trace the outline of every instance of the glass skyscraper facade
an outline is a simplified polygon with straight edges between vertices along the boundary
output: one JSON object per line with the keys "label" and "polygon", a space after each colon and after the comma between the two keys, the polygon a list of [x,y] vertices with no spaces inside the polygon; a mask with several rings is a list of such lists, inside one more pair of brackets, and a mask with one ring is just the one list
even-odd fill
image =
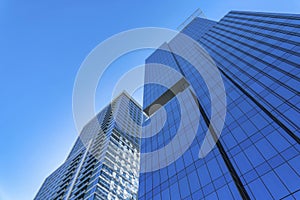
{"label": "glass skyscraper facade", "polygon": [[[191,110],[189,117],[181,116],[179,100],[184,101],[186,108],[193,101],[197,102],[200,118],[196,136],[189,148],[179,159],[174,159],[175,152],[180,150],[181,144],[174,146],[173,151],[161,157],[158,164],[172,159],[176,160],[169,165],[153,171],[140,174],[139,183],[139,199],[269,199],[300,199],[300,130],[300,97],[299,93],[300,85],[300,15],[232,11],[218,22],[200,18],[196,18],[187,25],[181,32],[192,38],[205,49],[215,63],[222,76],[226,92],[227,110],[224,127],[214,149],[205,158],[199,158],[199,150],[208,129],[213,136],[215,127],[210,127],[211,106],[210,95],[205,82],[193,65],[182,57],[174,53],[178,48],[194,55],[195,63],[206,59],[195,47],[187,46],[178,36],[163,45],[146,60],[145,81],[150,82],[168,82],[177,87],[181,84],[187,84],[176,96],[168,95],[169,89],[157,84],[149,84],[144,86],[144,98],[143,107],[149,118],[145,120],[146,125],[154,117],[159,119],[162,115],[162,109],[149,112],[150,106],[163,101],[163,107],[167,115],[166,123],[156,135],[141,140],[141,153],[152,152],[162,148],[175,138],[181,120],[183,120],[186,132],[191,131],[188,125],[192,123],[195,115]],[[152,65],[156,63],[166,65],[174,69],[184,77],[185,82],[166,73],[162,73]],[[190,86],[195,90],[195,99],[188,96]],[[155,165],[158,161],[154,158],[147,161],[147,165]],[[155,126],[147,132],[156,132]]]}
{"label": "glass skyscraper facade", "polygon": [[65,162],[54,172],[46,179],[35,198],[37,200],[42,200],[87,199],[92,200],[105,199],[137,199],[140,161],[140,140],[142,117],[142,110],[140,106],[124,92],[105,108],[83,128],[80,135]]}

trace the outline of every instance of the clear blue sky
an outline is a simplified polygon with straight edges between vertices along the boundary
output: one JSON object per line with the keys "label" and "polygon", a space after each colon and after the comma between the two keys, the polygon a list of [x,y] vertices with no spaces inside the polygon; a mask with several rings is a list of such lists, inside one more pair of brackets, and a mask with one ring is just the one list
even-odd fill
{"label": "clear blue sky", "polygon": [[[78,0],[55,0],[33,1],[1,0],[0,5],[0,109],[0,200],[26,200],[33,199],[44,179],[64,161],[77,136],[72,116],[72,89],[77,70],[85,57],[97,44],[116,33],[137,27],[154,26],[170,28],[174,29],[197,8],[201,8],[208,18],[218,20],[230,10],[243,10],[300,13],[300,0],[292,0],[198,0],[92,0],[88,1]],[[129,55],[117,61],[107,73],[100,85],[101,91],[97,91],[97,109],[101,108],[109,96],[105,95],[106,91],[110,92],[112,83],[124,72],[134,66],[142,63],[149,51]]]}

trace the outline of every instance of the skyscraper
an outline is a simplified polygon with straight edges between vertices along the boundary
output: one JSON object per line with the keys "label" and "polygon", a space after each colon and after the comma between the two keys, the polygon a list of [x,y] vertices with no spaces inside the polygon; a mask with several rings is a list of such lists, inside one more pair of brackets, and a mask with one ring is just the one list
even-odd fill
{"label": "skyscraper", "polygon": [[[175,138],[181,122],[184,121],[186,133],[193,131],[188,125],[194,123],[195,113],[191,111],[188,117],[181,117],[180,106],[188,107],[189,104],[196,103],[200,114],[199,124],[195,138],[188,149],[179,158],[175,158],[176,152],[181,150],[181,143],[163,156],[151,159],[140,165],[158,165],[173,160],[168,166],[159,167],[154,170],[140,174],[139,193],[139,199],[300,199],[300,128],[300,98],[299,94],[300,68],[300,15],[232,11],[218,22],[196,17],[180,32],[194,39],[196,44],[200,44],[212,59],[220,73],[223,81],[226,93],[227,111],[223,131],[218,141],[214,136],[215,132],[214,127],[210,126],[211,106],[210,95],[206,83],[192,64],[176,53],[180,50],[191,53],[195,63],[206,64],[210,61],[202,51],[193,46],[187,46],[181,38],[176,36],[173,40],[164,44],[146,60],[145,81],[150,82],[169,82],[175,92],[171,95],[170,89],[157,84],[149,84],[144,86],[144,96],[143,109],[150,116],[146,124],[154,117],[159,121],[162,116],[162,108],[150,111],[152,105],[161,104],[167,115],[166,122],[159,132],[151,137],[141,139],[141,153],[153,152],[162,149]],[[216,147],[203,158],[199,158],[199,151],[207,130],[216,141]],[[162,64],[172,68],[182,75],[184,79],[179,79],[168,74],[162,73],[153,65]],[[153,126],[146,134],[157,131],[157,127]],[[193,99],[189,97],[190,88],[194,89]],[[181,106],[180,101],[186,102]]]}
{"label": "skyscraper", "polygon": [[47,178],[35,198],[37,200],[46,200],[50,199],[54,200],[65,199],[91,199],[95,200],[102,199],[137,199],[139,171],[140,160],[139,156],[140,148],[140,140],[142,116],[142,111],[140,106],[124,92],[107,106],[83,128],[80,135],[65,162],[54,172]]}

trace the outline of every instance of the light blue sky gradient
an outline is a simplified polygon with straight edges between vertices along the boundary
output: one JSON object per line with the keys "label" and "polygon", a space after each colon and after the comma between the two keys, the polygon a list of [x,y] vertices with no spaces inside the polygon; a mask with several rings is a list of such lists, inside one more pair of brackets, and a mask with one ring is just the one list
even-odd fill
{"label": "light blue sky gradient", "polygon": [[[114,34],[133,28],[149,26],[163,27],[175,29],[181,23],[197,8],[201,8],[209,19],[218,20],[231,10],[243,10],[300,13],[300,0],[294,0],[184,0],[92,0],[88,1],[76,0],[56,0],[32,1],[0,0],[0,89],[1,93],[0,108],[0,200],[28,200],[33,198],[46,177],[64,161],[77,136],[72,116],[72,92],[74,80],[81,63],[90,51],[99,43]],[[105,75],[96,94],[97,106],[99,110],[109,99],[114,82],[125,72],[135,66],[143,63],[150,51],[143,51],[128,55],[115,62]]]}

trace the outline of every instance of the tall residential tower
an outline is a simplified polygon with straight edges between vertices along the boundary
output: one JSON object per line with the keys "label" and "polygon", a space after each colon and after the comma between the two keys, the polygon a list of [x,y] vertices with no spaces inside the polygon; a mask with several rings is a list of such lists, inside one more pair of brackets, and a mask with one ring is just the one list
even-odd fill
{"label": "tall residential tower", "polygon": [[48,200],[87,199],[91,200],[122,199],[137,199],[140,158],[139,156],[140,148],[140,141],[142,113],[141,108],[138,104],[125,93],[123,93],[106,107],[84,127],[71,152],[65,162],[54,172],[47,178],[35,198],[37,200]]}

